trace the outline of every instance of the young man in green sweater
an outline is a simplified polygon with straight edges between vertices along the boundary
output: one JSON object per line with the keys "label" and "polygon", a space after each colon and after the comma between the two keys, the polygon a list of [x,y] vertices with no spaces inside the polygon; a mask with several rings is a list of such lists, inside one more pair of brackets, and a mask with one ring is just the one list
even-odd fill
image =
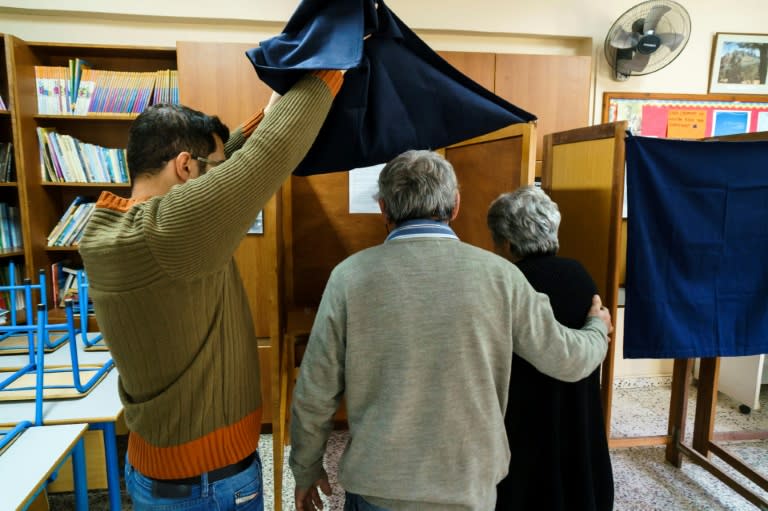
{"label": "young man in green sweater", "polygon": [[307,153],[323,123],[343,78],[339,71],[324,71],[305,76],[276,104],[271,100],[267,113],[260,113],[230,135],[218,119],[176,104],[151,107],[132,124],[127,152],[133,188],[130,199],[103,192],[79,246],[88,276],[97,319],[119,372],[119,389],[130,434],[126,467],[126,484],[136,511],[174,504],[189,509],[263,509],[261,466],[256,450],[261,426],[261,397],[257,343],[246,294],[232,255],[256,216]]}
{"label": "young man in green sweater", "polygon": [[582,330],[566,329],[555,320],[547,296],[536,292],[515,266],[499,256],[460,241],[448,224],[458,214],[460,198],[453,166],[436,153],[411,150],[390,161],[380,173],[378,199],[387,224],[393,228],[383,244],[354,254],[334,268],[321,300],[302,363],[292,405],[290,463],[296,482],[296,506],[299,511],[309,511],[320,504],[318,489],[331,492],[322,462],[335,411],[343,394],[346,402],[350,439],[339,466],[339,482],[347,492],[345,510],[487,511],[494,508],[497,483],[508,473],[509,451],[504,421],[513,350],[547,375],[573,382],[590,374],[604,360],[611,317],[596,295]]}

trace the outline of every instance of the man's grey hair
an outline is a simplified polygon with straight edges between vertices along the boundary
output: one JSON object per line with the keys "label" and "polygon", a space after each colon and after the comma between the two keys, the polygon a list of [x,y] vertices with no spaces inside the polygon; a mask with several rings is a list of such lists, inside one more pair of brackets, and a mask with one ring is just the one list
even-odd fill
{"label": "man's grey hair", "polygon": [[521,258],[536,254],[556,254],[559,248],[559,244],[557,235],[561,217],[557,204],[551,200],[545,192],[534,186],[524,186],[511,193],[505,193],[501,195],[490,205],[487,217],[487,223],[495,243],[500,246],[508,242],[513,253]]}
{"label": "man's grey hair", "polygon": [[384,212],[390,221],[397,225],[408,220],[430,218],[445,222],[451,219],[456,203],[458,191],[457,179],[452,165],[438,153],[424,150],[412,150],[400,154],[385,165],[378,178],[379,191],[373,198],[384,201]]}

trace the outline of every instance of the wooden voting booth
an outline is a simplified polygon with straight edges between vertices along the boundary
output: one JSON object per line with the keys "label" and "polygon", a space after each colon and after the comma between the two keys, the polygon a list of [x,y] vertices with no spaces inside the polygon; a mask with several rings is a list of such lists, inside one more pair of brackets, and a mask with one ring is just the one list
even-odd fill
{"label": "wooden voting booth", "polygon": [[[606,305],[615,319],[617,311],[618,289],[623,280],[626,257],[626,231],[622,218],[625,158],[624,149],[627,121],[616,122],[551,134],[544,137],[544,165],[541,185],[559,206],[563,218],[559,234],[561,255],[581,261],[593,277]],[[667,435],[613,438],[610,434],[612,404],[613,368],[616,361],[615,343],[612,342],[602,368],[602,391],[606,431],[611,448],[645,445],[666,445],[666,459],[677,468],[681,466],[683,454],[718,478],[749,501],[761,507],[766,507],[766,502],[713,464],[707,457],[712,452],[764,490],[768,490],[767,479],[715,442],[714,424],[720,358],[701,359],[692,446],[684,444],[688,399],[688,393],[693,363],[693,359],[676,359],[674,363]],[[767,140],[768,132],[735,135],[706,139],[736,141]],[[767,435],[751,433],[725,433],[722,438],[731,440],[761,438]]]}
{"label": "wooden voting booth", "polygon": [[[610,311],[612,318],[616,318],[618,309],[619,269],[623,256],[620,249],[624,174],[624,139],[627,122],[618,122],[549,134],[544,137],[544,165],[542,173],[542,187],[559,206],[562,218],[559,234],[560,247],[559,255],[579,260],[594,279],[604,304]],[[611,408],[615,343],[611,341],[602,369],[602,392],[606,433],[610,438]]]}

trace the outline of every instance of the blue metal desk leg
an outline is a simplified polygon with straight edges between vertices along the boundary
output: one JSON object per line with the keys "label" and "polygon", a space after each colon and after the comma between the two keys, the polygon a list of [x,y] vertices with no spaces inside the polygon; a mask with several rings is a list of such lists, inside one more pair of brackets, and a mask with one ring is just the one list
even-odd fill
{"label": "blue metal desk leg", "polygon": [[121,494],[119,472],[119,466],[116,440],[115,423],[111,422],[92,424],[91,428],[103,431],[103,436],[105,451],[106,467],[110,507],[111,511],[121,511]]}
{"label": "blue metal desk leg", "polygon": [[75,511],[88,511],[87,478],[85,460],[84,437],[81,437],[76,444],[72,452],[72,460],[75,500]]}

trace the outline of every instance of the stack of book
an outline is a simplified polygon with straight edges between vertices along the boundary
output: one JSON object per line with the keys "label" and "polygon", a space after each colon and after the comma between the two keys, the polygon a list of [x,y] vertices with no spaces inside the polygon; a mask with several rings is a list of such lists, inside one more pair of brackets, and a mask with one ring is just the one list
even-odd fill
{"label": "stack of book", "polygon": [[52,128],[42,128],[37,128],[41,175],[43,181],[54,182],[129,183],[129,177],[127,163],[126,149],[108,148],[82,142],[69,135],[61,135]]}
{"label": "stack of book", "polygon": [[13,144],[10,142],[0,142],[0,182],[10,182],[15,180],[15,175],[13,163]]}
{"label": "stack of book", "polygon": [[166,103],[177,104],[179,103],[178,91],[178,72],[174,70],[162,70],[156,72],[156,78],[152,104]]}
{"label": "stack of book", "polygon": [[[79,313],[79,298],[78,275],[84,271],[80,266],[72,263],[69,259],[53,263],[51,267],[51,273],[52,291],[56,307],[64,308],[66,299],[72,299],[74,304],[74,312]],[[89,297],[88,312],[93,312],[93,307],[92,302]]]}
{"label": "stack of book", "polygon": [[77,245],[85,227],[94,209],[95,205],[91,200],[81,196],[77,196],[66,210],[57,224],[52,230],[47,239],[48,246],[53,247],[68,247]]}
{"label": "stack of book", "polygon": [[13,251],[21,249],[23,245],[22,243],[21,226],[18,206],[13,206],[6,203],[0,203],[0,250],[5,251]]}
{"label": "stack of book", "polygon": [[174,70],[163,70],[152,72],[136,72],[97,70],[91,69],[87,62],[80,59],[71,59],[69,67],[51,66],[35,66],[38,114],[60,115],[65,114],[83,115],[95,113],[114,113],[137,114],[143,111],[150,103],[167,102],[178,103],[178,73]]}

